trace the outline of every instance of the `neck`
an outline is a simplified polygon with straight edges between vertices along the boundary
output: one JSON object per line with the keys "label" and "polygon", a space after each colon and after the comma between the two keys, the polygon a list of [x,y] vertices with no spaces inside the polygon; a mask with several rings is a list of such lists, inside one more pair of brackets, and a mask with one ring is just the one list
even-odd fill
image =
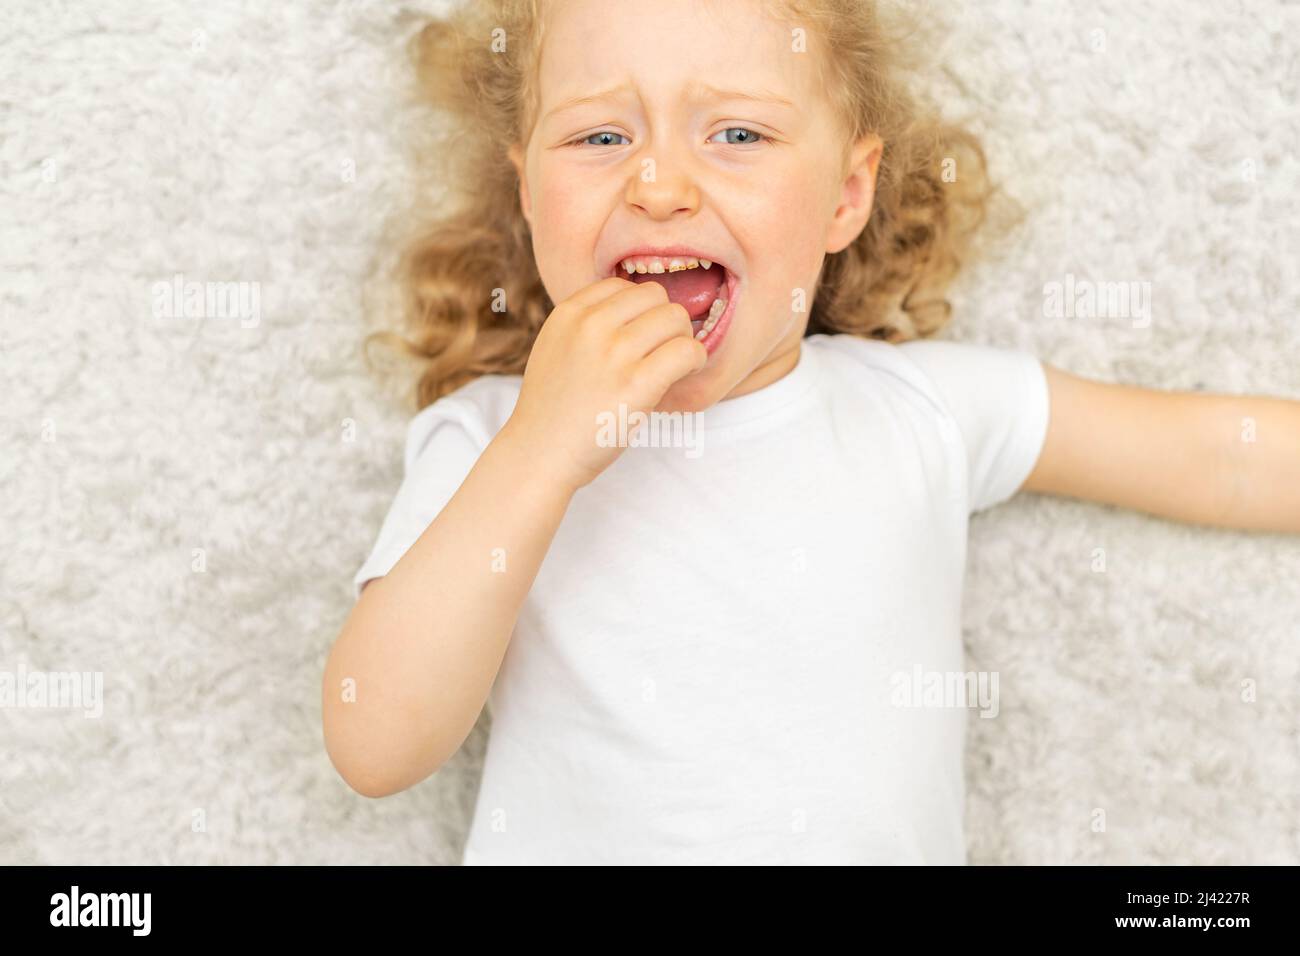
{"label": "neck", "polygon": [[800,356],[801,339],[797,339],[792,345],[771,355],[725,396],[722,400],[737,398],[770,385],[790,373],[798,364]]}

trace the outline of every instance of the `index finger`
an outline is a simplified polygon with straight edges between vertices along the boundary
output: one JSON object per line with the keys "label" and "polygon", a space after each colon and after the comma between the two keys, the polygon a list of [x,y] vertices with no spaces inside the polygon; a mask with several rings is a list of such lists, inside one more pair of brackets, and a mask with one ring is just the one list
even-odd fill
{"label": "index finger", "polygon": [[631,287],[635,287],[636,283],[618,276],[611,276],[593,283],[581,289],[563,301],[560,305],[572,305],[580,309],[588,308],[597,304],[625,289]]}

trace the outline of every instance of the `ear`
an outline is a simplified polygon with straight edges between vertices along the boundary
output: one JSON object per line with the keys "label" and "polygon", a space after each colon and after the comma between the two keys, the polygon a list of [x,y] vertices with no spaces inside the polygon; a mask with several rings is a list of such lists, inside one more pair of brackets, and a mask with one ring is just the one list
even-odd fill
{"label": "ear", "polygon": [[508,149],[508,156],[516,171],[520,186],[520,203],[524,216],[531,228],[532,222],[531,200],[528,190],[527,181],[524,172],[524,160],[522,152],[518,144],[512,144]]}
{"label": "ear", "polygon": [[828,233],[826,252],[833,253],[841,251],[854,241],[868,222],[873,205],[878,166],[883,152],[883,142],[874,134],[868,134],[855,143],[849,157],[847,178],[843,181],[841,201],[834,214]]}

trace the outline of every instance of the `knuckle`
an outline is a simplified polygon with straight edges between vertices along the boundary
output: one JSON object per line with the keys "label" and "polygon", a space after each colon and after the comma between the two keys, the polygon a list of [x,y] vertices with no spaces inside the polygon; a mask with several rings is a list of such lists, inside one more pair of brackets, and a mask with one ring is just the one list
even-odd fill
{"label": "knuckle", "polygon": [[647,360],[638,364],[632,372],[632,386],[641,394],[657,392],[663,387],[661,380],[663,378],[662,363]]}
{"label": "knuckle", "polygon": [[578,346],[584,349],[595,349],[600,348],[604,338],[602,325],[591,317],[587,317],[576,325],[572,333],[573,337],[572,341]]}
{"label": "knuckle", "polygon": [[638,289],[645,289],[647,295],[662,302],[667,302],[669,299],[666,287],[658,282],[650,281],[638,284]]}

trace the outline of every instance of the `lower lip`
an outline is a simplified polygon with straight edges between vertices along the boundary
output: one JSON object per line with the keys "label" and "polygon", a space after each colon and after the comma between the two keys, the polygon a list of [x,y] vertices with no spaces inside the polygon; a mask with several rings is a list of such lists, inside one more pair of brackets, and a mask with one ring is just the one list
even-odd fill
{"label": "lower lip", "polygon": [[705,346],[710,357],[719,348],[727,332],[735,311],[738,295],[739,283],[734,274],[728,270],[726,274],[727,296],[727,305],[714,327],[702,341]]}

